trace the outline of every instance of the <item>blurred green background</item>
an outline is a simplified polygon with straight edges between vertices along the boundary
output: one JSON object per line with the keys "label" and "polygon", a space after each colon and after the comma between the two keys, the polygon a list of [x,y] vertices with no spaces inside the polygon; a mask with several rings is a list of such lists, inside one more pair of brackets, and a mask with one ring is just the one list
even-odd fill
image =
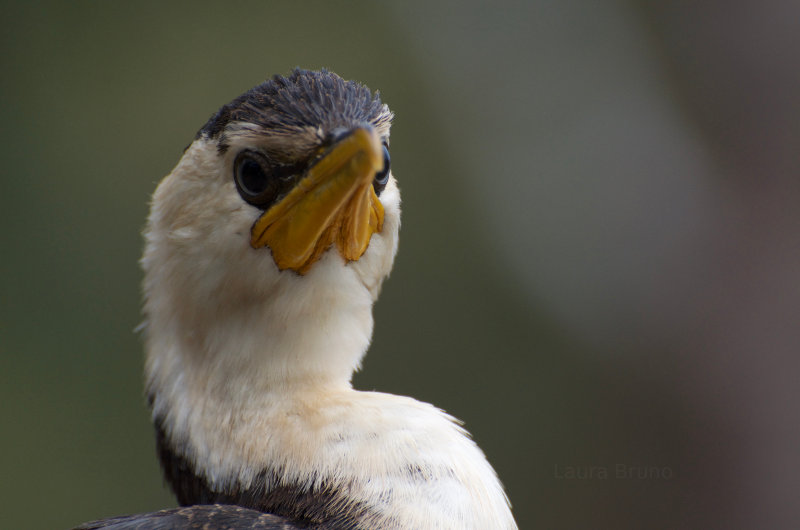
{"label": "blurred green background", "polygon": [[149,195],[216,108],[274,73],[322,66],[379,90],[396,114],[392,137],[392,166],[403,190],[404,216],[399,257],[377,307],[374,344],[354,384],[427,400],[463,419],[505,483],[521,528],[794,528],[800,523],[796,498],[800,490],[798,348],[800,341],[800,99],[800,6],[791,2],[492,2],[458,2],[2,3],[2,27],[0,237],[0,429],[0,528],[67,528],[84,520],[175,506],[162,483],[141,385],[139,258]]}

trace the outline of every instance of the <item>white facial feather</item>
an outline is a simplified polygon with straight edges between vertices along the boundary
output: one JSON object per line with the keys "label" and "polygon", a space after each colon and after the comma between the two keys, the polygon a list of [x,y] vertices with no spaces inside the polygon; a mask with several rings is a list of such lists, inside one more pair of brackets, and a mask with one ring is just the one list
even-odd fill
{"label": "white facial feather", "polygon": [[366,253],[357,261],[346,264],[335,249],[327,251],[305,276],[276,268],[268,248],[252,249],[249,230],[261,211],[240,199],[231,176],[231,158],[239,146],[233,145],[224,156],[217,151],[216,142],[200,138],[189,147],[177,167],[162,182],[154,194],[143,256],[147,354],[146,371],[148,391],[154,398],[153,417],[161,418],[169,439],[186,447],[186,454],[213,486],[222,488],[237,483],[248,486],[262,469],[280,469],[286,483],[310,484],[321,481],[348,484],[351,496],[375,509],[374,528],[461,529],[516,528],[499,480],[479,449],[449,416],[429,405],[404,397],[352,390],[350,380],[370,343],[373,325],[372,306],[396,255],[400,220],[400,195],[393,177],[380,196],[386,214],[382,231],[373,235]]}

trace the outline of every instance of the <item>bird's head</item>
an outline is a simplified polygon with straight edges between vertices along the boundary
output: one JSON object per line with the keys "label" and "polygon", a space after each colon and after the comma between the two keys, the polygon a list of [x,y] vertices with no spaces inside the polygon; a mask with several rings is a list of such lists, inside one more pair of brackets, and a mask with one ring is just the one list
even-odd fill
{"label": "bird's head", "polygon": [[341,365],[342,373],[353,373],[369,343],[372,327],[371,307],[395,258],[400,220],[400,195],[389,165],[389,134],[392,112],[364,86],[331,73],[296,70],[288,77],[276,76],[225,105],[205,124],[172,172],[159,185],[153,197],[146,235],[146,249],[142,262],[145,273],[145,307],[150,381],[170,363],[175,370],[202,362],[205,372],[253,369],[255,359],[268,358],[270,377],[288,377],[329,372],[334,364]]}

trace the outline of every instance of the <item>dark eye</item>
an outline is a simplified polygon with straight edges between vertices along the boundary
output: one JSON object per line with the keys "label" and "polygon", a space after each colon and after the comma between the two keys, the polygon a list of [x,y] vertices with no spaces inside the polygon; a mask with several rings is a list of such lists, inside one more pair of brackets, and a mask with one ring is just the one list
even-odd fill
{"label": "dark eye", "polygon": [[273,174],[270,165],[265,157],[259,153],[245,150],[238,154],[234,162],[233,170],[235,183],[240,196],[247,202],[255,206],[265,206],[271,203],[276,197],[279,191],[279,181]]}
{"label": "dark eye", "polygon": [[388,182],[390,169],[390,157],[388,147],[385,143],[383,146],[384,166],[382,170],[375,174],[373,185],[376,195],[380,195]]}

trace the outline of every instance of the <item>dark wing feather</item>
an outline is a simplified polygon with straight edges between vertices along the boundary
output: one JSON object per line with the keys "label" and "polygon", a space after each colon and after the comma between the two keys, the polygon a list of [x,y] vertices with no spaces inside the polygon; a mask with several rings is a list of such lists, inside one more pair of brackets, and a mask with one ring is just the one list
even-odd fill
{"label": "dark wing feather", "polygon": [[281,517],[233,505],[217,505],[198,505],[165,510],[154,512],[116,517],[90,522],[78,526],[73,530],[93,530],[97,529],[116,530],[163,530],[174,529],[178,530],[189,529],[237,529],[242,528],[268,530],[297,530],[304,527],[297,526],[288,519]]}

